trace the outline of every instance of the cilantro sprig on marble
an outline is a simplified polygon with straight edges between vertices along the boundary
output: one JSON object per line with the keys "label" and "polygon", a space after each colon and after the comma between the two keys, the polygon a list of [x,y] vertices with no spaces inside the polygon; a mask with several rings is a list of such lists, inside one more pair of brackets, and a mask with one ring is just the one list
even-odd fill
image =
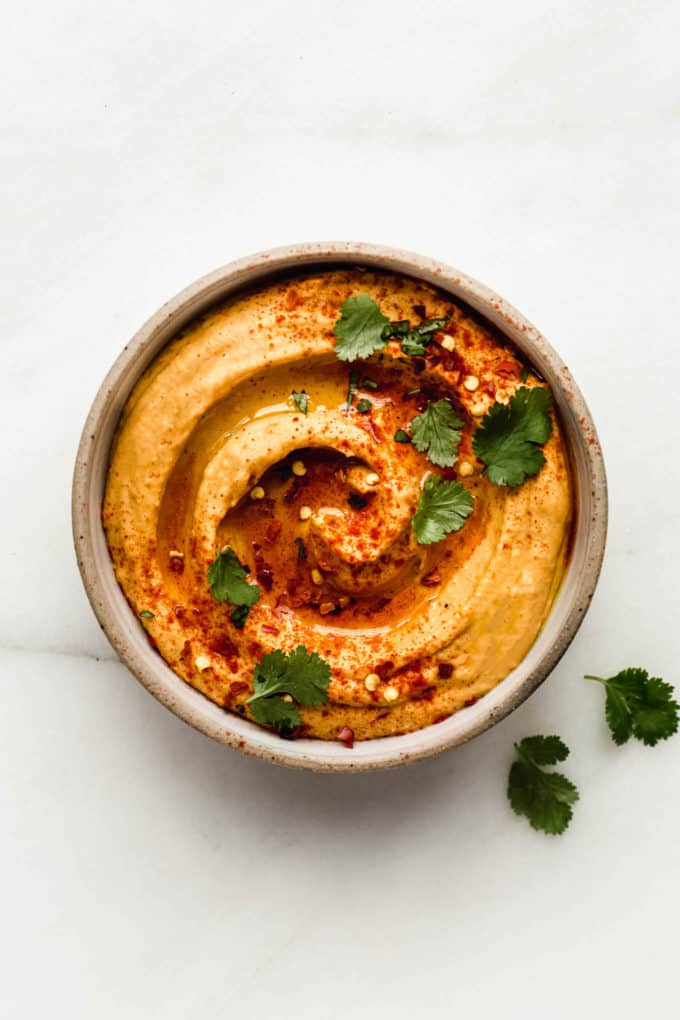
{"label": "cilantro sprig on marble", "polygon": [[235,607],[231,617],[232,621],[236,627],[240,628],[244,626],[251,607],[258,601],[260,594],[259,586],[247,583],[245,579],[249,572],[241,563],[232,547],[226,547],[223,551],[217,550],[215,559],[208,568],[207,577],[211,593],[219,602],[228,602]]}
{"label": "cilantro sprig on marble", "polygon": [[399,340],[403,354],[410,356],[424,355],[428,344],[432,341],[436,332],[444,327],[448,321],[448,317],[432,318],[413,328],[407,320],[392,322],[382,313],[378,304],[365,292],[348,299],[342,304],[340,317],[334,326],[335,344],[335,353],[340,360],[349,362],[367,358],[384,349],[388,341],[393,338]]}
{"label": "cilantro sprig on marble", "polygon": [[440,467],[451,467],[455,463],[461,438],[461,429],[463,424],[448,401],[444,399],[428,404],[424,411],[411,422],[411,434],[413,446],[420,452],[424,452],[432,463]]}
{"label": "cilantro sprig on marble", "polygon": [[427,479],[420,497],[418,507],[412,521],[412,527],[419,544],[430,544],[440,541],[448,535],[461,529],[473,510],[473,495],[458,481],[446,480],[437,475],[432,475]]}
{"label": "cilantro sprig on marble", "polygon": [[300,645],[288,654],[278,649],[265,655],[255,667],[254,676],[254,693],[247,701],[253,719],[260,724],[272,727],[282,735],[290,735],[301,722],[301,716],[294,702],[307,707],[318,706],[328,701],[328,687],[331,675],[329,665],[316,652],[308,653],[304,645]]}
{"label": "cilantro sprig on marble", "polygon": [[567,827],[572,817],[572,806],[580,797],[575,785],[562,773],[545,771],[544,766],[551,766],[566,760],[570,751],[559,736],[528,736],[515,744],[517,758],[510,768],[507,792],[511,805],[516,814],[525,816],[533,828],[551,834],[561,834]]}
{"label": "cilantro sprig on marble", "polygon": [[628,667],[609,679],[586,674],[586,678],[600,683],[606,688],[605,716],[615,743],[622,746],[632,736],[649,746],[653,746],[660,740],[667,739],[678,731],[679,706],[674,697],[674,688],[659,678],[650,676],[645,669]]}
{"label": "cilantro sprig on marble", "polygon": [[520,485],[529,477],[535,476],[545,463],[545,456],[540,446],[548,440],[552,431],[552,420],[549,412],[553,402],[552,395],[548,389],[541,387],[520,387],[506,404],[496,402],[484,417],[473,438],[473,452],[483,461],[488,478],[495,484],[516,487]]}

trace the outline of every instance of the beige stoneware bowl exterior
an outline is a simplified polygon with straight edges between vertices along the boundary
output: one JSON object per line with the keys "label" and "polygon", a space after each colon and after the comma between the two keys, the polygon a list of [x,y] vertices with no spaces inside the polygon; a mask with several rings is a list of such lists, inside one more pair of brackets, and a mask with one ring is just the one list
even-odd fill
{"label": "beige stoneware bowl exterior", "polygon": [[[195,282],[165,304],[128,343],[106,377],[94,401],[82,434],[74,472],[72,513],[75,548],[82,579],[96,616],[118,655],[150,693],[180,718],[224,744],[279,764],[331,772],[363,771],[396,766],[430,756],[465,742],[493,725],[522,703],[550,673],[573,639],[593,596],[604,553],[607,523],[607,488],[602,453],[589,410],[568,369],[547,341],[521,314],[491,290],[450,266],[401,250],[355,242],[319,242],[274,249],[229,264]],[[281,274],[335,265],[360,265],[384,269],[425,280],[469,305],[505,334],[548,382],[553,392],[569,450],[575,484],[576,519],[572,556],[562,588],[541,633],[521,664],[491,692],[443,722],[406,735],[359,742],[351,750],[339,743],[303,739],[288,741],[218,707],[178,677],[148,643],[145,632],[128,605],[114,575],[100,516],[111,444],[119,416],[137,380],[165,344],[196,315],[237,292]]]}

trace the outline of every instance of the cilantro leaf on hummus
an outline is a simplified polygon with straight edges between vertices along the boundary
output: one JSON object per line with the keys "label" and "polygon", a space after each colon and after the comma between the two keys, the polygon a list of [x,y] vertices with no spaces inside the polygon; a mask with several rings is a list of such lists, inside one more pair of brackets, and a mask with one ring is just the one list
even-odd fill
{"label": "cilantro leaf on hummus", "polygon": [[354,370],[349,372],[348,387],[346,399],[346,412],[349,413],[359,384],[359,376]]}
{"label": "cilantro leaf on hummus", "polygon": [[232,548],[228,547],[223,551],[217,551],[215,560],[209,565],[207,577],[211,593],[219,602],[228,602],[237,607],[232,614],[232,622],[239,628],[244,626],[250,607],[258,601],[260,593],[259,586],[246,583],[245,579],[248,575],[248,570],[241,564]]}
{"label": "cilantro leaf on hummus", "polygon": [[572,806],[579,798],[577,787],[566,777],[558,772],[546,772],[542,767],[564,761],[569,756],[569,749],[558,736],[530,736],[514,744],[518,759],[512,764],[509,774],[507,794],[515,814],[527,816],[532,828],[551,834],[561,834],[567,827],[572,817]]}
{"label": "cilantro leaf on hummus", "polygon": [[400,335],[402,353],[409,356],[424,356],[427,352],[426,347],[433,340],[435,332],[443,328],[449,322],[448,317],[442,317],[428,320],[413,328],[409,327],[407,331]]}
{"label": "cilantro leaf on hummus", "polygon": [[446,325],[450,317],[431,318],[412,328],[408,320],[390,321],[381,311],[379,305],[366,293],[347,299],[341,307],[341,315],[335,324],[333,332],[336,338],[335,352],[341,361],[351,361],[370,357],[373,353],[383,350],[388,340],[392,339],[400,342],[402,353],[407,356],[425,356],[427,346],[433,339],[435,333]]}
{"label": "cilantro leaf on hummus", "polygon": [[250,705],[251,715],[254,720],[262,725],[271,727],[283,736],[290,735],[301,722],[301,717],[299,711],[292,702],[281,696],[275,696],[254,702]]}
{"label": "cilantro leaf on hummus", "polygon": [[426,482],[412,524],[417,541],[421,544],[429,544],[440,541],[450,533],[460,530],[473,509],[473,495],[458,481],[446,480],[437,475],[431,475]]}
{"label": "cilantro leaf on hummus", "polygon": [[461,430],[463,424],[447,400],[443,399],[428,404],[424,412],[415,418],[411,424],[412,442],[417,451],[426,453],[429,460],[438,467],[451,467],[455,462],[461,437]]}
{"label": "cilantro leaf on hummus", "polygon": [[254,671],[254,694],[247,700],[252,717],[261,724],[271,726],[283,734],[290,733],[300,722],[300,714],[295,706],[288,698],[307,707],[315,707],[328,701],[328,687],[330,680],[330,666],[316,652],[308,653],[304,645],[300,645],[289,654],[276,650],[263,656]]}
{"label": "cilantro leaf on hummus", "polygon": [[549,412],[553,402],[552,395],[548,389],[541,387],[520,387],[507,404],[495,403],[484,417],[473,438],[473,451],[484,463],[489,479],[497,485],[519,486],[529,477],[536,475],[545,463],[545,457],[540,447],[550,437],[552,430],[552,420]]}
{"label": "cilantro leaf on hummus", "polygon": [[293,390],[291,394],[294,403],[300,412],[306,415],[308,413],[309,403],[309,396],[303,388],[300,392]]}
{"label": "cilantro leaf on hummus", "polygon": [[606,690],[605,716],[614,740],[618,745],[624,744],[633,736],[652,747],[661,739],[667,739],[677,732],[680,707],[674,697],[673,687],[659,678],[650,677],[646,670],[639,668],[629,668],[623,670],[615,676],[607,679],[589,675],[584,678],[602,683]]}
{"label": "cilantro leaf on hummus", "polygon": [[338,358],[343,361],[352,361],[362,358],[368,358],[374,353],[383,349],[387,342],[383,334],[385,329],[389,324],[389,319],[383,315],[377,303],[367,294],[360,294],[345,301],[341,308],[341,318],[336,322],[333,332],[336,337],[335,352]]}

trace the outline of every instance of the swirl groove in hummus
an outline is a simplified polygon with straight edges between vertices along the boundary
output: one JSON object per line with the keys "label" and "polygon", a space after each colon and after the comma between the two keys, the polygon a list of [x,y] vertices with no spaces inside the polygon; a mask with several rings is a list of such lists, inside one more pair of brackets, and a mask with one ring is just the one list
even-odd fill
{"label": "swirl groove in hummus", "polygon": [[[419,281],[380,272],[343,269],[284,279],[228,301],[192,325],[157,357],[135,388],[124,410],[112,455],[102,514],[117,578],[134,611],[154,614],[142,621],[161,655],[180,676],[224,708],[247,715],[254,665],[266,652],[303,645],[330,663],[329,702],[317,708],[300,708],[305,735],[333,740],[347,726],[358,740],[407,732],[441,720],[492,689],[522,660],[543,624],[564,573],[571,521],[570,477],[558,420],[544,449],[546,465],[517,490],[491,484],[471,450],[472,432],[494,400],[507,400],[520,385],[522,366],[510,345],[446,295]],[[343,365],[334,354],[333,328],[344,300],[359,293],[370,293],[391,321],[451,316],[445,338],[439,333],[423,358],[404,358],[395,342],[367,360]],[[462,530],[431,546],[418,545],[410,525],[426,478],[433,473],[460,480],[474,495],[474,510]],[[448,398],[465,424],[457,461],[452,469],[435,468],[421,452],[394,439],[432,399]],[[262,592],[241,630],[230,621],[231,606],[214,600],[205,579],[216,549],[229,544]],[[304,389],[309,397],[309,413],[303,414],[290,396]],[[357,396],[347,409],[349,370],[358,374]],[[371,401],[367,413],[357,410],[358,400]]]}

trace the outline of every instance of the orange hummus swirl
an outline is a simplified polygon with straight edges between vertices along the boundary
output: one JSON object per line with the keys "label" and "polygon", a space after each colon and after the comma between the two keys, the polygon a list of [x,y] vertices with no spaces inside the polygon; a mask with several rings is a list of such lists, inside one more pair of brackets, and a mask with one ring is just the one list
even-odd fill
{"label": "orange hummus swirl", "polygon": [[[348,726],[357,740],[404,733],[435,723],[483,696],[518,666],[539,633],[563,577],[569,540],[572,498],[569,472],[558,420],[544,449],[546,462],[540,473],[516,490],[491,484],[471,450],[474,429],[495,400],[506,401],[522,383],[523,365],[506,340],[446,295],[421,282],[391,274],[350,269],[289,278],[232,299],[195,322],[163,350],[137,384],[123,412],[111,458],[102,516],[117,579],[159,653],[183,679],[227,710],[247,716],[255,664],[268,652],[302,645],[322,656],[332,668],[326,705],[300,709],[304,735],[333,740]],[[368,293],[392,321],[450,317],[423,358],[405,358],[396,341],[366,361],[344,364],[335,357],[333,328],[345,299]],[[474,496],[474,511],[462,530],[431,546],[418,544],[411,524],[425,480],[433,473],[460,480]],[[394,441],[431,399],[449,399],[464,424],[457,461],[452,469],[437,468],[410,444]],[[232,606],[214,600],[206,576],[217,549],[229,545],[261,589],[242,630],[231,621]],[[303,389],[309,399],[305,414],[291,397]],[[356,373],[357,394],[348,402],[349,371]],[[530,374],[525,385],[541,384]]]}

